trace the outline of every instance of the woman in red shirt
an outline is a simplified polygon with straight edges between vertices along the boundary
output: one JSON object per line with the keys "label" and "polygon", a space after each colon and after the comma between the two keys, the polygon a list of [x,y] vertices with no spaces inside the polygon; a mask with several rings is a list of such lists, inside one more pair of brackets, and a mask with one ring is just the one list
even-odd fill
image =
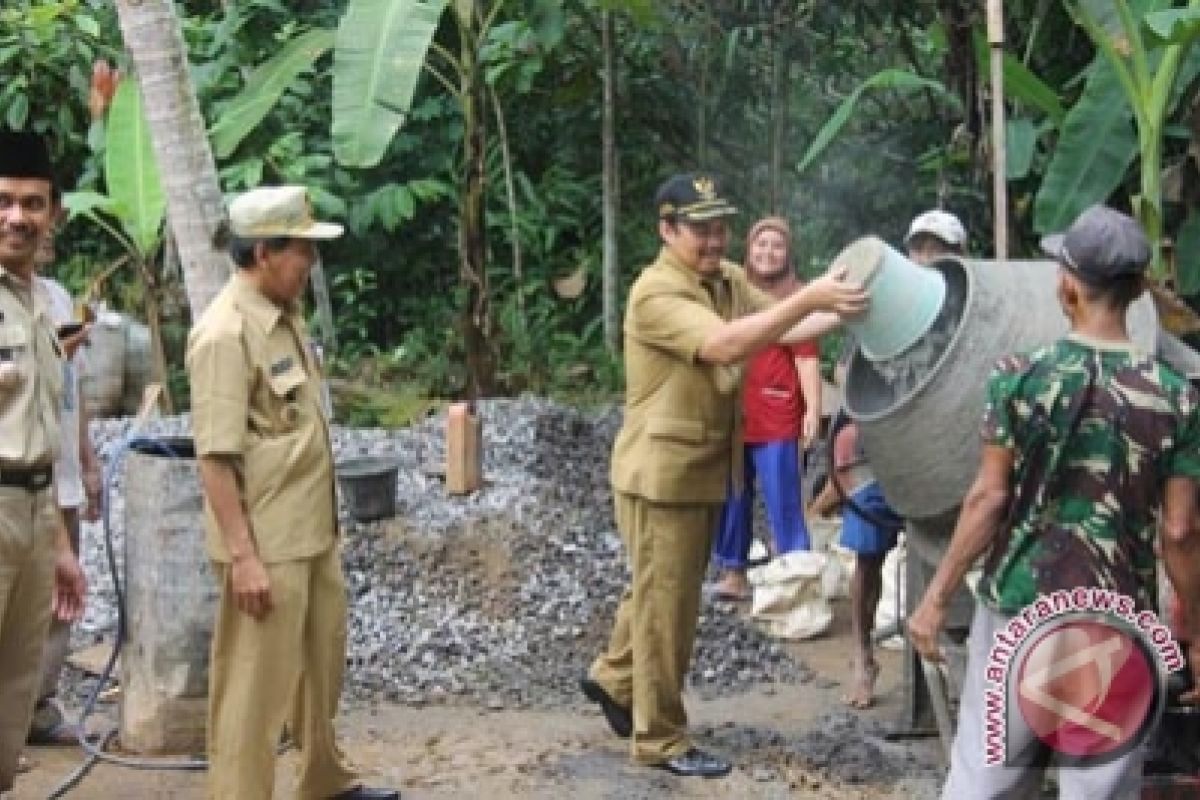
{"label": "woman in red shirt", "polygon": [[[743,394],[745,488],[727,499],[714,545],[714,559],[723,571],[714,591],[719,597],[742,600],[749,597],[746,569],[752,537],[753,506],[756,483],[761,485],[776,554],[810,549],[801,499],[801,447],[809,445],[819,428],[821,382],[817,341],[791,345],[771,345],[747,362]],[[780,299],[801,288],[792,266],[789,223],[779,217],[767,217],[757,222],[747,235],[744,267],[749,280],[760,289]]]}

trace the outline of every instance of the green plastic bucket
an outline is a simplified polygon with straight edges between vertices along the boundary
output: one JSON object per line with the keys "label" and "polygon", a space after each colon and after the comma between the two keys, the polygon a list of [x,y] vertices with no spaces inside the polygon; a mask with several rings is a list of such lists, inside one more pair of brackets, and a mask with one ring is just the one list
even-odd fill
{"label": "green plastic bucket", "polygon": [[910,348],[927,333],[936,321],[946,296],[946,281],[940,271],[918,266],[880,239],[872,236],[856,240],[837,257],[835,263],[848,267],[850,279],[862,284],[870,293],[870,307],[864,314],[848,319],[845,324],[854,332],[863,355],[874,362],[894,358]]}

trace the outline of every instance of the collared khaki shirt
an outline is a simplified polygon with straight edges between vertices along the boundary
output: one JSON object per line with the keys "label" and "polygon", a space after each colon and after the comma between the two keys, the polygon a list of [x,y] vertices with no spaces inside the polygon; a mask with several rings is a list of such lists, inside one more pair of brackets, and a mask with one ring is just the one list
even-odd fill
{"label": "collared khaki shirt", "polygon": [[[189,337],[186,360],[192,395],[192,425],[197,455],[233,456],[245,509],[260,559],[268,563],[311,557],[330,547],[337,533],[332,455],[328,425],[320,400],[320,371],[305,341],[303,321],[296,309],[282,309],[263,296],[243,275],[235,274],[195,325]],[[211,559],[224,562],[230,560],[225,543],[210,506],[206,505],[207,548]]]}
{"label": "collared khaki shirt", "polygon": [[610,476],[614,490],[659,502],[691,502],[720,503],[725,499],[732,469],[742,456],[739,404],[742,367],[710,364],[699,359],[700,348],[711,333],[728,320],[767,308],[774,300],[750,284],[739,266],[723,261],[719,275],[704,279],[663,247],[654,263],[644,269],[631,289],[624,324],[626,379],[625,416],[614,446]]}
{"label": "collared khaki shirt", "polygon": [[53,465],[59,449],[59,416],[63,385],[63,367],[62,354],[45,296],[30,285],[0,266],[0,468],[27,468]]}

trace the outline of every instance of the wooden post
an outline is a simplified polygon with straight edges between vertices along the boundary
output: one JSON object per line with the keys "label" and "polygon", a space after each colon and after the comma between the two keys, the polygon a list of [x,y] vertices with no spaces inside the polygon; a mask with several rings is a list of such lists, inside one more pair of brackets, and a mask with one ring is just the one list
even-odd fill
{"label": "wooden post", "polygon": [[993,175],[994,194],[995,258],[1000,263],[1007,261],[1008,249],[1007,198],[1006,174],[1007,170],[1003,67],[1004,51],[1003,0],[987,0],[987,24],[990,53],[991,81]]}
{"label": "wooden post", "polygon": [[469,494],[482,486],[482,426],[480,418],[467,403],[455,403],[450,406],[447,413],[446,454],[446,487],[449,494]]}

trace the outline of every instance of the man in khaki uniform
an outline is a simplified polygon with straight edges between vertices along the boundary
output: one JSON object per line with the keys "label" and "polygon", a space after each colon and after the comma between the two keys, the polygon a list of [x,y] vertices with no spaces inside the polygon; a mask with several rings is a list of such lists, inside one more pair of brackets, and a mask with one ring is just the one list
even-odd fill
{"label": "man in khaki uniform", "polygon": [[317,256],[315,240],[339,237],[342,226],[314,221],[304,187],[261,188],[239,196],[230,206],[233,258],[239,269],[195,325],[188,342],[187,367],[192,389],[192,424],[206,501],[207,550],[215,565],[221,593],[210,667],[209,731],[210,797],[214,800],[272,800],[276,750],[285,722],[301,751],[297,797],[305,799],[398,800],[399,792],[364,788],[336,744],[333,723],[343,680],[347,603],[339,554],[330,435],[320,400],[320,373],[309,348],[298,304]]}
{"label": "man in khaki uniform", "polygon": [[858,313],[867,301],[859,286],[843,282],[837,269],[778,303],[750,285],[740,267],[723,260],[728,238],[726,219],[736,213],[707,174],[674,176],[661,186],[656,198],[662,247],[655,262],[643,270],[630,292],[624,325],[627,386],[623,425],[614,445],[611,470],[616,517],[632,569],[632,582],[621,600],[607,650],[595,661],[581,686],[587,698],[599,703],[615,734],[632,737],[632,757],[636,762],[661,767],[677,775],[715,777],[729,773],[731,764],[690,744],[681,695],[693,648],[703,576],[716,522],[735,460],[741,455],[738,404],[741,361],[774,341],[798,341],[826,331],[840,320],[839,314]]}
{"label": "man in khaki uniform", "polygon": [[70,621],[81,616],[86,584],[55,501],[53,467],[59,444],[59,414],[63,369],[59,344],[42,294],[34,290],[36,253],[53,222],[58,204],[58,190],[44,142],[32,134],[0,132],[0,793],[12,789],[40,683],[40,664],[51,616]]}
{"label": "man in khaki uniform", "polygon": [[[60,450],[54,466],[57,500],[75,555],[79,555],[81,521],[96,522],[100,517],[101,464],[89,437],[89,420],[78,380],[84,365],[83,347],[88,341],[90,326],[77,323],[75,303],[64,287],[44,274],[55,260],[55,238],[52,232],[42,241],[36,261],[39,272],[36,282],[37,289],[44,295],[53,322],[57,329],[64,360],[63,387],[60,415]],[[41,683],[27,741],[31,745],[77,745],[80,732],[75,724],[68,721],[57,697],[59,679],[70,651],[72,625],[67,621],[53,620],[43,654]]]}

